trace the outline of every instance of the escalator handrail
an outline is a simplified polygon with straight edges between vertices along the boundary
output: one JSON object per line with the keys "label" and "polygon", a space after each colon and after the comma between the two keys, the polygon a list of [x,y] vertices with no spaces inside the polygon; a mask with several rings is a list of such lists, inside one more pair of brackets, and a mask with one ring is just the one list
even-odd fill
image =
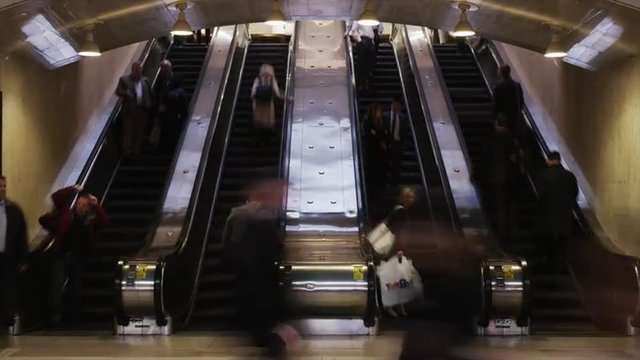
{"label": "escalator handrail", "polygon": [[[584,213],[585,209],[578,204],[574,205],[574,218],[585,234],[591,238],[600,249],[614,256],[614,258],[628,267],[634,272],[635,284],[631,287],[640,290],[640,259],[636,257],[616,252],[606,246],[604,241],[600,237],[604,232],[600,225],[593,219],[587,218]],[[522,107],[522,115],[526,124],[533,134],[535,138],[538,149],[543,157],[546,159],[550,149],[546,142],[542,133],[533,119],[533,117],[525,103]],[[488,49],[497,66],[500,66],[506,63],[503,59],[492,41],[488,41]],[[485,73],[480,65],[474,48],[470,46],[471,50],[478,65],[481,70],[483,78],[493,98],[493,90]],[[636,300],[636,305],[633,322],[640,323],[640,291],[635,294]],[[538,195],[536,184],[533,179],[531,169],[526,169],[526,175],[534,193]],[[570,272],[576,281],[573,271]]]}
{"label": "escalator handrail", "polygon": [[[293,122],[295,88],[296,50],[298,46],[299,30],[299,26],[294,26],[289,45],[289,51],[286,70],[285,95],[284,107],[281,128],[281,144],[279,166],[278,174],[283,182],[288,182],[289,174],[289,169],[291,149],[291,137]],[[280,230],[283,239],[286,229],[286,210],[288,198],[288,189],[285,189],[280,210]]]}
{"label": "escalator handrail", "polygon": [[[366,182],[363,157],[363,149],[362,142],[363,140],[359,115],[359,109],[357,101],[357,88],[355,72],[355,64],[353,54],[353,47],[349,36],[344,39],[347,62],[347,73],[349,84],[348,94],[351,114],[355,129],[351,132],[353,148],[354,164],[357,167],[355,172],[356,182],[356,195],[358,206],[358,221],[360,232],[362,238],[368,229],[368,210]],[[347,24],[343,22],[345,34]]]}
{"label": "escalator handrail", "polygon": [[[108,135],[114,129],[115,123],[120,114],[122,106],[122,99],[118,98],[114,107],[111,112],[92,149],[75,183],[84,187],[88,180],[107,141]],[[138,60],[139,63],[145,66],[152,50],[158,39],[150,39],[146,44]],[[39,231],[37,232],[33,241],[37,243],[37,239],[44,238],[48,231],[41,227]],[[36,251],[48,252],[51,248],[54,242],[50,241],[43,247],[36,249]],[[77,193],[73,198],[69,206],[70,210],[74,207],[77,199]],[[104,193],[100,198],[101,202],[104,201]]]}

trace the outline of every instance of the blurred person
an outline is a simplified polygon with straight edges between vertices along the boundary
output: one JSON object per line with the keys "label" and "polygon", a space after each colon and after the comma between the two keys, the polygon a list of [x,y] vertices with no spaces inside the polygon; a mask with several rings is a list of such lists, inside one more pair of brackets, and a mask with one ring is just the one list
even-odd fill
{"label": "blurred person", "polygon": [[15,203],[6,198],[7,181],[4,176],[0,174],[0,286],[0,306],[2,326],[8,327],[14,325],[14,317],[17,309],[18,299],[18,294],[17,287],[19,274],[24,273],[27,269],[27,262],[28,248],[26,222],[21,208]]}
{"label": "blurred person", "polygon": [[576,178],[571,172],[563,167],[561,163],[561,156],[559,152],[553,151],[548,155],[547,168],[541,172],[538,182],[538,195],[541,214],[542,232],[547,235],[548,255],[552,264],[561,268],[564,262],[562,258],[564,249],[566,242],[571,235],[573,222],[573,210],[576,203],[579,190]]}
{"label": "blurred person", "polygon": [[381,195],[385,180],[385,175],[388,165],[388,155],[387,130],[384,125],[383,113],[381,106],[377,103],[371,103],[365,122],[364,132],[365,136],[369,173],[368,182],[372,185],[373,195]]}
{"label": "blurred person", "polygon": [[263,146],[267,145],[275,130],[276,121],[275,120],[275,108],[274,101],[276,98],[283,99],[278,86],[277,80],[273,66],[269,64],[262,64],[260,68],[259,75],[254,80],[251,92],[251,98],[253,102],[253,113],[254,127],[260,143]]}
{"label": "blurred person", "polygon": [[502,118],[505,125],[516,138],[520,137],[522,130],[522,125],[520,120],[523,104],[524,106],[523,91],[521,85],[512,79],[511,74],[511,67],[508,65],[501,65],[498,71],[498,79],[495,84],[493,91],[493,111],[495,119]]}
{"label": "blurred person", "polygon": [[[54,209],[40,218],[41,225],[50,232],[50,239],[54,258],[53,263],[49,310],[50,321],[56,323],[60,321],[60,314],[64,317],[65,322],[74,323],[78,322],[81,311],[82,271],[82,264],[85,257],[96,249],[96,232],[108,224],[108,215],[96,197],[84,191],[79,185],[61,189],[52,194]],[[62,312],[63,292],[68,295],[69,302]]]}
{"label": "blurred person", "polygon": [[184,79],[181,74],[174,74],[168,84],[166,97],[164,103],[164,111],[161,116],[161,134],[160,139],[161,151],[168,155],[172,155],[177,145],[181,133],[188,116],[189,96],[183,87]]}
{"label": "blurred person", "polygon": [[370,86],[370,79],[375,68],[376,54],[376,46],[374,42],[375,34],[373,27],[364,25],[360,25],[357,21],[353,21],[347,31],[345,35],[351,38],[355,43],[355,48],[358,66],[356,68],[356,80],[358,91],[368,91]]}
{"label": "blurred person", "polygon": [[378,25],[373,27],[374,33],[374,37],[375,53],[377,54],[378,49],[381,42],[381,38],[384,32],[384,26],[382,22]]}
{"label": "blurred person", "polygon": [[[410,219],[410,212],[416,203],[417,201],[417,192],[411,187],[403,187],[400,191],[400,193],[393,208],[386,218],[386,223],[388,228],[395,236],[395,241],[391,251],[392,257],[400,254],[404,256],[403,250],[407,244],[408,226]],[[401,305],[396,308],[392,307],[384,308],[393,317],[398,317],[397,309],[403,317],[408,315],[403,305]]]}
{"label": "blurred person", "polygon": [[233,208],[226,221],[223,233],[224,251],[225,262],[232,267],[237,277],[236,294],[240,321],[244,329],[258,346],[265,347],[271,355],[280,354],[285,350],[285,342],[273,332],[284,316],[281,295],[279,291],[276,263],[280,258],[281,244],[278,223],[278,213],[283,195],[283,187],[280,180],[264,180],[252,184],[247,191],[247,200],[245,204]]}
{"label": "blurred person", "polygon": [[487,146],[487,159],[488,169],[486,169],[486,180],[491,189],[492,199],[492,203],[496,216],[496,227],[498,238],[504,245],[511,234],[510,228],[511,222],[512,205],[514,174],[516,165],[514,164],[515,154],[515,144],[512,136],[509,130],[506,126],[504,118],[497,118],[494,127],[494,135],[491,137],[490,142]]}
{"label": "blurred person", "polygon": [[391,183],[397,186],[400,182],[400,178],[403,156],[403,152],[402,139],[407,120],[406,116],[402,112],[401,99],[396,96],[392,98],[390,106],[390,111],[383,114],[383,117],[387,123],[387,142],[389,150],[389,159],[391,175]]}
{"label": "blurred person", "polygon": [[123,152],[125,156],[138,155],[141,153],[145,130],[152,105],[152,98],[150,84],[147,78],[142,75],[142,65],[138,62],[134,62],[131,66],[131,73],[120,78],[115,94],[122,99],[122,110],[121,110],[123,129]]}

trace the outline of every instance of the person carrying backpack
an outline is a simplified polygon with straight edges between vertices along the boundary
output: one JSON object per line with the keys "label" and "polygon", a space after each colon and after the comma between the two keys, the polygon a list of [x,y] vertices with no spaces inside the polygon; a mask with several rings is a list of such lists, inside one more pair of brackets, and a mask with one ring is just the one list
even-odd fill
{"label": "person carrying backpack", "polygon": [[251,92],[251,98],[253,101],[253,113],[254,127],[260,142],[263,146],[268,142],[275,129],[275,113],[274,102],[275,98],[284,99],[280,93],[273,66],[269,64],[262,64],[260,68],[259,75],[254,81]]}

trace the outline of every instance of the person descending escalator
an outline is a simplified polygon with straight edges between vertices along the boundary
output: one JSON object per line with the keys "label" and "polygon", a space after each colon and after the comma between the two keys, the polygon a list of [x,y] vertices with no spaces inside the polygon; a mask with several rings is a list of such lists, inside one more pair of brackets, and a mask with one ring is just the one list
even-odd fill
{"label": "person descending escalator", "polygon": [[497,235],[499,240],[502,244],[506,244],[511,234],[511,227],[512,215],[514,211],[513,191],[516,167],[515,143],[504,117],[498,117],[494,125],[496,130],[486,146],[487,150],[486,157],[488,166],[485,170],[485,182],[491,189],[491,206],[495,214]]}
{"label": "person descending escalator", "polygon": [[134,62],[131,67],[131,73],[120,78],[115,94],[122,99],[122,106],[123,146],[123,152],[125,156],[136,155],[141,155],[145,131],[152,105],[152,98],[150,84],[149,80],[142,75],[142,65],[138,62]]}
{"label": "person descending escalator", "polygon": [[398,96],[392,98],[389,111],[384,113],[383,116],[387,126],[387,144],[389,151],[389,168],[391,175],[391,183],[395,186],[400,185],[400,178],[403,156],[402,138],[404,133],[404,129],[407,123],[407,118],[402,112],[402,102]]}
{"label": "person descending escalator", "polygon": [[498,71],[498,80],[495,85],[493,91],[493,111],[495,119],[502,119],[506,126],[516,139],[520,138],[523,131],[523,124],[521,120],[521,114],[524,103],[522,86],[511,78],[511,69],[509,65],[502,65]]}
{"label": "person descending escalator", "polygon": [[278,284],[276,261],[280,258],[281,242],[277,220],[279,207],[283,194],[283,187],[280,180],[264,180],[252,184],[247,191],[247,203],[233,208],[226,221],[223,232],[224,252],[224,262],[233,269],[236,275],[236,290],[238,313],[242,327],[258,346],[266,347],[269,354],[276,356],[285,352],[286,342],[273,332],[284,318],[284,311]]}
{"label": "person descending escalator", "polygon": [[48,311],[49,319],[54,325],[60,321],[60,315],[63,308],[63,294],[68,302],[64,307],[63,317],[65,322],[70,324],[77,323],[81,312],[82,270],[83,261],[86,255],[96,251],[96,232],[108,224],[108,215],[96,197],[84,191],[79,185],[61,189],[52,194],[54,209],[39,218],[40,223],[49,233],[49,242],[53,242],[51,246],[54,259],[52,265]]}
{"label": "person descending escalator", "polygon": [[564,249],[572,233],[573,219],[573,211],[579,191],[576,178],[571,172],[563,167],[561,163],[561,156],[559,152],[553,151],[548,156],[548,166],[541,174],[538,180],[537,185],[541,217],[542,233],[546,242],[550,265],[562,270],[564,263]]}
{"label": "person descending escalator", "polygon": [[374,196],[379,197],[384,193],[385,177],[388,161],[388,153],[387,130],[384,124],[383,114],[381,106],[377,103],[372,103],[365,119],[363,132],[365,135],[365,140],[366,146],[365,150],[370,161],[368,163],[368,174],[367,179],[370,190]]}
{"label": "person descending escalator", "polygon": [[355,43],[355,50],[359,65],[356,69],[356,80],[358,91],[369,91],[370,79],[375,67],[376,55],[376,44],[374,43],[375,33],[373,27],[359,24],[357,21],[353,21],[349,27],[344,37],[350,37]]}
{"label": "person descending escalator", "polygon": [[263,146],[268,144],[275,131],[275,108],[274,99],[283,99],[279,89],[274,68],[271,64],[262,64],[259,71],[259,75],[254,80],[251,92],[251,98],[253,101],[253,113],[254,127],[259,143]]}
{"label": "person descending escalator", "polygon": [[183,127],[187,119],[189,102],[189,97],[183,86],[184,80],[182,74],[173,74],[173,75],[168,85],[166,97],[164,104],[165,108],[161,116],[160,144],[160,149],[164,154],[171,155],[175,149]]}

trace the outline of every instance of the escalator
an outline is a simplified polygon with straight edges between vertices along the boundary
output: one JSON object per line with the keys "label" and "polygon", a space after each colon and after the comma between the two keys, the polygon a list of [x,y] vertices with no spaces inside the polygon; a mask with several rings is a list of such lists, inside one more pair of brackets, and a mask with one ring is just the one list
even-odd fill
{"label": "escalator", "polygon": [[[375,69],[370,80],[370,91],[361,90],[357,93],[358,99],[358,114],[363,136],[367,136],[364,131],[370,126],[366,123],[370,107],[374,103],[378,103],[382,108],[383,113],[390,111],[391,100],[395,97],[403,98],[403,89],[392,45],[387,42],[381,42],[377,50],[375,65]],[[381,182],[381,186],[377,189],[372,186],[376,173],[372,170],[372,166],[380,166],[380,160],[364,155],[365,177],[368,181],[367,201],[368,207],[369,221],[375,224],[386,216],[395,204],[397,189],[393,188],[390,173]],[[412,125],[405,124],[402,128],[402,164],[400,168],[400,185],[405,186],[412,186],[419,190],[423,198],[427,195],[424,186],[416,143],[426,143],[426,131],[416,131],[416,142],[414,142],[414,135]],[[420,214],[416,214],[422,219],[429,221],[431,216],[427,203],[415,207],[420,210]],[[407,106],[403,104],[401,112],[408,120]],[[355,67],[359,66],[357,55],[354,50]],[[384,124],[388,127],[388,120],[384,118]],[[364,145],[368,141],[363,141]]]}
{"label": "escalator", "polygon": [[[107,329],[113,327],[113,307],[114,297],[113,282],[117,262],[120,257],[132,255],[142,248],[146,242],[148,233],[157,216],[172,162],[172,155],[141,155],[120,159],[103,199],[103,204],[110,216],[110,224],[100,232],[98,255],[87,257],[83,265],[82,292],[82,310],[79,324],[84,328],[93,329]],[[184,76],[184,87],[190,99],[194,92],[207,51],[208,45],[174,45],[169,50],[166,58],[172,62],[174,73]],[[102,174],[91,174],[91,178]],[[93,183],[90,177],[88,184]]]}
{"label": "escalator", "polygon": [[[416,83],[407,54],[395,52],[391,42],[381,42],[377,50],[375,68],[370,81],[370,90],[358,92],[358,114],[361,127],[367,129],[367,116],[370,104],[377,102],[383,107],[383,112],[389,111],[390,101],[394,96],[404,100],[402,110],[408,122],[403,128],[402,140],[403,152],[400,179],[400,186],[410,186],[417,190],[419,199],[409,215],[410,223],[402,248],[408,258],[412,259],[425,284],[430,284],[425,289],[425,302],[411,311],[412,316],[453,322],[466,326],[475,308],[471,301],[477,295],[467,293],[476,287],[461,284],[473,284],[475,271],[473,267],[479,261],[465,249],[465,244],[456,240],[457,223],[452,214],[447,201],[439,166],[436,159]],[[372,164],[379,166],[380,160],[368,153],[365,146],[363,155],[367,188],[367,202],[370,226],[373,226],[386,217],[395,202],[398,192],[391,184],[388,176],[380,188],[374,188]],[[367,143],[367,134],[362,130],[363,143]],[[385,127],[389,121],[384,119]],[[445,244],[444,237],[449,239]]]}
{"label": "escalator", "polygon": [[267,144],[261,146],[254,134],[252,119],[252,102],[250,97],[251,89],[254,79],[258,75],[260,66],[265,63],[273,65],[281,94],[284,95],[289,47],[288,42],[275,42],[270,38],[254,37],[247,50],[240,86],[235,105],[223,165],[221,181],[219,185],[213,211],[212,228],[205,251],[195,302],[187,328],[198,330],[209,330],[214,329],[225,330],[234,329],[237,324],[234,290],[236,286],[234,276],[221,265],[222,248],[222,233],[227,216],[232,208],[244,203],[244,190],[253,180],[257,170],[263,176],[279,177],[281,141],[281,127],[278,120],[283,118],[281,102],[276,102],[275,116],[276,120],[276,132]]}
{"label": "escalator", "polygon": [[[550,264],[537,228],[537,209],[535,192],[528,177],[519,173],[514,182],[512,197],[513,205],[512,209],[511,234],[509,241],[501,244],[503,250],[511,254],[524,257],[529,264],[532,290],[531,309],[531,320],[533,332],[560,332],[589,333],[597,331],[581,302],[568,270]],[[468,46],[452,44],[442,44],[433,46],[444,82],[447,87],[452,106],[475,173],[478,174],[488,166],[485,149],[493,133],[492,96],[484,80],[483,75],[471,50]],[[491,188],[479,178],[478,185],[485,214],[495,228],[495,214],[493,210]]]}

